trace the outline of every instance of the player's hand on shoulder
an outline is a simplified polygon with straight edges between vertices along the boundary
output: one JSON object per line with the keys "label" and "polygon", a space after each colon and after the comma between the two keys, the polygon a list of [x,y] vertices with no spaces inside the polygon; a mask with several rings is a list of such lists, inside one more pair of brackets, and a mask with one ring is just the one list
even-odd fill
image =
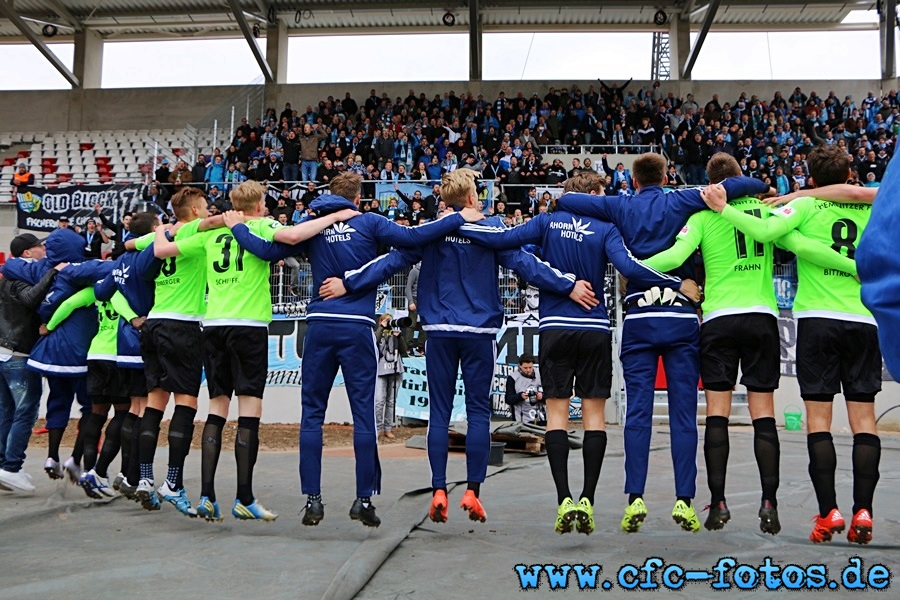
{"label": "player's hand on shoulder", "polygon": [[485,215],[481,212],[474,208],[467,208],[462,209],[460,212],[466,222],[471,223],[477,222],[484,219]]}
{"label": "player's hand on shoulder", "polygon": [[57,272],[61,271],[69,265],[69,263],[67,262],[61,262],[63,263],[58,263],[54,268]]}
{"label": "player's hand on shoulder", "polygon": [[799,196],[796,192],[787,194],[782,196],[778,196],[776,191],[776,196],[766,197],[761,200],[764,204],[775,207],[780,206],[787,204]]}
{"label": "player's hand on shoulder", "polygon": [[586,310],[589,310],[599,305],[599,301],[594,293],[591,285],[589,282],[582,280],[578,280],[569,295],[570,299]]}
{"label": "player's hand on shoulder", "polygon": [[702,297],[701,289],[695,281],[690,279],[683,280],[679,291],[694,302],[700,302]]}
{"label": "player's hand on shoulder", "polygon": [[224,213],[223,217],[226,227],[232,229],[236,225],[244,222],[244,213],[240,211],[231,210]]}
{"label": "player's hand on shoulder", "polygon": [[701,196],[702,198],[709,208],[717,212],[722,212],[722,211],[727,203],[727,194],[723,186],[719,184],[712,184],[701,190]]}
{"label": "player's hand on shoulder", "polygon": [[346,294],[347,291],[341,278],[333,277],[324,280],[319,289],[319,295],[325,300],[341,297]]}
{"label": "player's hand on shoulder", "polygon": [[341,222],[346,221],[362,214],[357,210],[347,208],[349,209],[343,209],[334,213],[335,218],[337,222]]}

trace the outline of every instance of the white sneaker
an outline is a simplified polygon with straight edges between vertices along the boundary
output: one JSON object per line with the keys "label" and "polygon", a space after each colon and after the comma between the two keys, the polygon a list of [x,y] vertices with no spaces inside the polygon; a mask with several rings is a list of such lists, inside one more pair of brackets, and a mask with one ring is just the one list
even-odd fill
{"label": "white sneaker", "polygon": [[59,462],[53,459],[48,457],[45,463],[44,469],[50,479],[54,480],[58,480],[63,478],[64,476],[60,466]]}
{"label": "white sneaker", "polygon": [[35,491],[35,487],[31,482],[31,476],[22,471],[12,472],[6,470],[0,469],[0,482],[8,488],[31,493]]}
{"label": "white sneaker", "polygon": [[83,472],[81,465],[75,462],[73,457],[69,457],[64,463],[62,468],[64,472],[68,477],[70,481],[73,485],[77,485]]}

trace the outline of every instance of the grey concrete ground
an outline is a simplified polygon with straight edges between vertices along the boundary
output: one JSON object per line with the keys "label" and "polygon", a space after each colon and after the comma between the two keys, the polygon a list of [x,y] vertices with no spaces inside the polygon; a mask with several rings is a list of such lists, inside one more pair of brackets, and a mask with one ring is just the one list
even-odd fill
{"label": "grey concrete ground", "polygon": [[[325,520],[316,529],[301,526],[296,454],[288,453],[261,454],[255,477],[257,498],[281,515],[274,524],[238,522],[229,516],[219,525],[183,518],[168,506],[152,514],[123,499],[101,502],[87,500],[79,488],[48,481],[39,468],[42,459],[36,450],[26,464],[39,488],[33,497],[0,492],[0,598],[236,598],[254,600],[273,598],[511,598],[520,593],[515,564],[601,564],[600,580],[615,581],[618,568],[656,556],[689,569],[711,569],[721,557],[733,557],[740,563],[759,565],[769,556],[776,565],[826,563],[829,579],[837,579],[851,557],[860,556],[866,569],[877,562],[900,572],[900,492],[900,436],[884,435],[880,485],[876,494],[875,540],[867,547],[849,546],[844,536],[827,545],[813,545],[807,540],[816,503],[806,471],[805,435],[782,431],[781,519],[785,529],[776,537],[761,534],[757,527],[758,481],[749,428],[733,428],[727,494],[733,517],[725,531],[690,534],[677,529],[669,514],[674,500],[667,430],[654,432],[647,500],[650,514],[640,533],[629,535],[617,530],[623,507],[622,430],[613,427],[596,503],[597,532],[591,536],[554,534],[555,494],[545,457],[523,458],[508,454],[505,467],[495,468],[481,492],[488,514],[487,524],[471,523],[457,507],[463,488],[451,490],[450,522],[441,526],[424,520],[430,495],[420,489],[430,481],[425,452],[395,448],[385,450],[383,495],[375,499],[383,524],[378,530],[368,530],[346,517],[354,489],[352,459],[346,451],[331,451],[324,461]],[[852,485],[850,435],[836,435],[838,454],[838,501],[849,523]],[[222,454],[217,491],[224,509],[234,490],[234,462],[229,454]],[[706,583],[687,583],[675,596],[697,598],[721,596]],[[194,501],[199,491],[199,454],[189,456],[186,483]],[[581,480],[580,451],[573,451],[569,459],[573,492],[578,493]],[[699,456],[698,507],[705,505],[705,472]],[[450,478],[464,477],[464,463],[458,456],[450,461]],[[547,575],[541,575],[541,588],[528,594],[548,595]],[[157,456],[157,476],[164,474],[165,448]],[[570,574],[569,594],[578,594],[575,576]],[[624,596],[627,592],[614,588],[608,594]]]}

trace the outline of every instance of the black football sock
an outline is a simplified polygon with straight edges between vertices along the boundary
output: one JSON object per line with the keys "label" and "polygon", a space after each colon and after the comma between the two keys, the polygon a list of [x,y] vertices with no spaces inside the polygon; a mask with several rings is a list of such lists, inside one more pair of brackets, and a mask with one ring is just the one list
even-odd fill
{"label": "black football sock", "polygon": [[108,468],[112,461],[119,452],[120,448],[123,425],[127,415],[129,414],[127,410],[117,410],[108,424],[106,428],[102,447],[100,451],[94,468],[96,473],[100,476],[105,478],[108,477]]}
{"label": "black football sock", "polygon": [[594,496],[599,479],[607,445],[607,435],[605,431],[599,430],[587,430],[584,434],[584,441],[582,450],[584,466],[584,483],[581,498],[587,499],[593,505],[594,503]]}
{"label": "black football sock", "polygon": [[161,421],[164,413],[158,409],[147,407],[141,420],[139,439],[140,465],[140,475],[141,479],[154,480],[153,464],[157,447]]}
{"label": "black football sock", "polygon": [[221,448],[222,431],[226,423],[226,418],[217,415],[209,414],[202,433],[201,460],[201,496],[205,496],[212,502],[216,501],[214,485],[215,476]]}
{"label": "black football sock", "polygon": [[753,420],[754,436],[754,450],[760,477],[762,492],[762,500],[770,502],[773,508],[777,508],[777,501],[776,497],[780,479],[780,445],[775,420],[772,416]]}
{"label": "black football sock", "polygon": [[176,405],[170,425],[168,437],[169,449],[169,465],[166,479],[171,489],[178,490],[183,489],[183,470],[186,457],[190,449],[194,425],[193,423],[197,410],[187,406]]}
{"label": "black football sock", "polygon": [[867,433],[854,434],[854,440],[852,456],[853,468],[853,497],[854,501],[853,514],[862,509],[866,509],[872,514],[874,493],[879,477],[879,467],[881,452],[880,438],[876,435]]}
{"label": "black football sock", "polygon": [[91,413],[88,418],[80,435],[83,435],[83,456],[84,470],[88,471],[94,468],[97,462],[99,441],[101,431],[106,420],[106,414],[97,414]]}
{"label": "black football sock", "polygon": [[832,509],[837,508],[835,485],[835,475],[837,459],[832,436],[830,432],[818,432],[808,434],[807,441],[809,460],[809,466],[808,471],[814,487],[818,502],[820,516],[825,518]]}
{"label": "black football sock", "polygon": [[711,504],[714,506],[725,500],[724,490],[725,486],[727,465],[729,454],[728,418],[721,416],[711,416],[706,418],[706,423],[704,439],[704,451],[707,473],[708,485],[711,495]]}
{"label": "black football sock", "polygon": [[254,500],[252,488],[252,476],[259,444],[259,427],[260,419],[251,417],[239,417],[237,434],[235,442],[235,456],[237,468],[237,497],[241,504],[248,506],[252,504]]}
{"label": "black football sock", "polygon": [[545,443],[552,476],[554,481],[557,492],[557,504],[562,504],[565,498],[571,497],[568,479],[568,464],[569,446],[568,435],[565,430],[551,430],[546,432],[545,437]]}

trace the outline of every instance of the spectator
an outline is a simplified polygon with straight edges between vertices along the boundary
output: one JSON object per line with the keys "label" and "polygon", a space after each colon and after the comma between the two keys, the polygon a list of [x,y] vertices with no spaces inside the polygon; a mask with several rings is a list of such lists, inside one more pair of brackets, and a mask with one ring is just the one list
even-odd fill
{"label": "spectator", "polygon": [[168,181],[172,186],[175,193],[180,190],[184,184],[191,183],[193,180],[192,173],[183,160],[180,160],[177,164],[175,170],[169,174]]}
{"label": "spectator", "polygon": [[162,184],[166,191],[171,195],[172,186],[169,182],[169,177],[171,173],[169,169],[169,162],[167,158],[162,158],[154,174],[154,179]]}
{"label": "spectator", "polygon": [[401,335],[401,328],[392,323],[393,319],[390,313],[380,315],[375,334],[379,356],[377,372],[376,397],[375,403],[377,432],[388,439],[395,439],[392,429],[394,424],[395,405],[404,370],[402,359],[407,356],[407,346],[405,337]]}
{"label": "spectator", "polygon": [[94,208],[95,212],[100,219],[103,227],[115,233],[108,237],[116,242],[110,255],[112,259],[115,259],[126,251],[125,242],[134,237],[130,231],[131,213],[124,213],[118,226],[108,219],[102,212],[102,208],[100,204],[95,204]]}
{"label": "spectator", "polygon": [[[25,368],[28,357],[39,336],[40,319],[36,310],[51,287],[58,271],[65,267],[67,263],[62,263],[55,268],[48,269],[41,279],[33,286],[24,281],[0,278],[0,324],[2,328],[2,359],[0,363],[0,383],[6,390],[0,398],[0,483],[7,489],[14,489],[26,492],[32,492],[36,489],[26,474],[21,471],[25,458],[25,452],[38,414],[42,390],[42,379],[39,373]],[[15,237],[10,244],[10,252],[13,257],[25,259],[30,262],[42,259],[46,253],[42,241],[32,234],[26,233]]]}
{"label": "spectator", "polygon": [[303,125],[303,133],[298,139],[300,146],[300,155],[301,177],[303,181],[312,181],[317,180],[316,174],[316,170],[318,166],[319,146],[322,140],[328,137],[326,133],[319,131],[320,127],[318,123],[312,125],[308,122]]}
{"label": "spectator", "polygon": [[16,199],[16,195],[20,193],[24,193],[24,190],[20,192],[20,188],[34,185],[35,178],[33,173],[28,172],[27,166],[24,162],[18,164],[16,172],[14,173],[11,181],[13,188],[14,200]]}
{"label": "spectator", "polygon": [[102,246],[110,241],[109,240],[102,228],[98,227],[96,221],[92,218],[88,218],[85,224],[85,229],[80,234],[85,240],[84,258],[89,259],[102,259]]}
{"label": "spectator", "polygon": [[221,186],[225,180],[226,169],[223,160],[222,156],[216,156],[207,167],[203,179],[207,183],[214,183]]}
{"label": "spectator", "polygon": [[[203,181],[205,178],[208,166],[205,155],[200,154],[195,164],[192,168],[192,177],[194,181]],[[218,155],[223,161],[225,159],[219,155]]]}
{"label": "spectator", "polygon": [[[235,164],[229,164],[226,171],[223,179],[224,183],[222,189],[224,197],[227,198],[231,191],[241,183],[247,179],[247,176],[240,170],[239,170]],[[258,164],[256,168],[258,169]]]}
{"label": "spectator", "polygon": [[511,416],[515,421],[529,424],[540,424],[546,422],[546,412],[540,375],[535,368],[533,355],[525,353],[519,357],[517,370],[507,377],[506,385],[505,400],[511,411]]}
{"label": "spectator", "polygon": [[143,194],[143,198],[144,202],[151,203],[157,207],[159,212],[171,214],[170,206],[168,201],[169,197],[158,181],[153,181],[146,189]]}
{"label": "spectator", "polygon": [[267,160],[260,164],[256,172],[257,181],[261,181],[266,184],[277,182],[282,184],[284,180],[282,166],[277,153],[270,153]]}

